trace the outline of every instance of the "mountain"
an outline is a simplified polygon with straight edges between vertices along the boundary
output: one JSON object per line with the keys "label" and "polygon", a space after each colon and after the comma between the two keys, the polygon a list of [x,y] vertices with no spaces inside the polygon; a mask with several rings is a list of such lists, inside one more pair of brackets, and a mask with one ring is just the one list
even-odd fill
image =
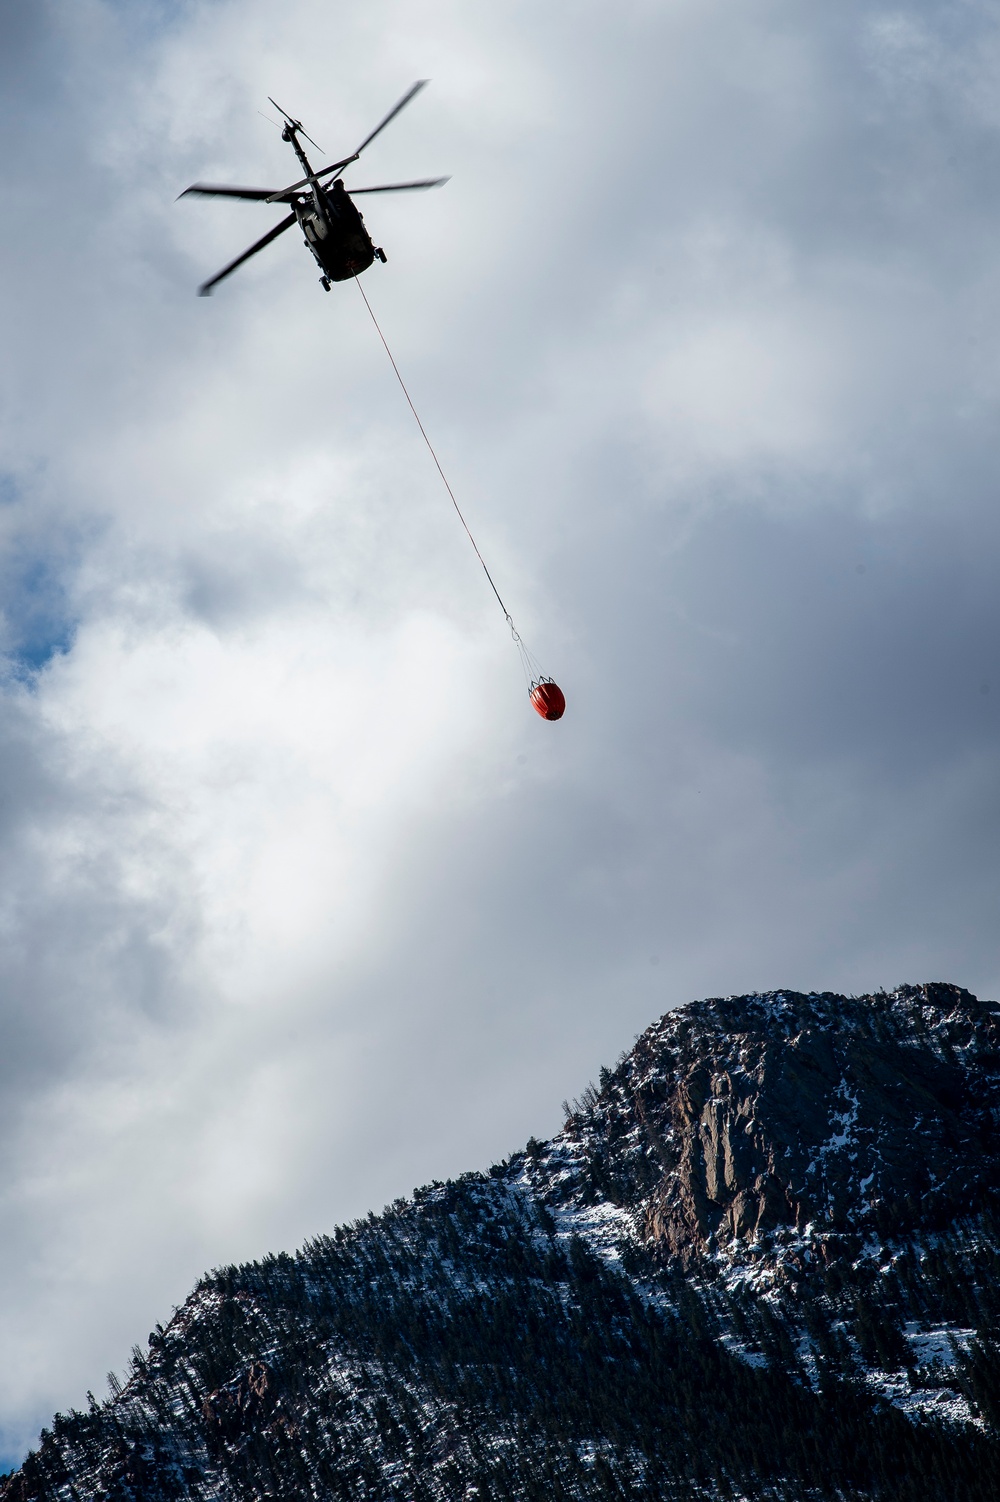
{"label": "mountain", "polygon": [[158,1326],[106,1401],[57,1417],[19,1470],[0,1482],[0,1502],[211,1502],[485,1499],[814,1499],[985,1502],[1000,1497],[1000,1008],[952,985],[932,984],[856,998],[784,992],[701,1001],[664,1016],[567,1111],[564,1130],[488,1170],[430,1186],[299,1251],[209,1273],[164,1327]]}

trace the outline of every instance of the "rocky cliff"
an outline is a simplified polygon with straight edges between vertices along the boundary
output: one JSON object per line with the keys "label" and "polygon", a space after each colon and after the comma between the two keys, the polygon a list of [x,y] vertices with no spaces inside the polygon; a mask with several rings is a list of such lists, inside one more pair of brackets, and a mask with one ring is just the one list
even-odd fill
{"label": "rocky cliff", "polygon": [[787,993],[703,1001],[660,1019],[577,1109],[554,1146],[572,1172],[564,1180],[571,1193],[627,1205],[638,1219],[637,1234],[663,1258],[696,1259],[711,1251],[787,1227],[808,1233],[821,1246],[830,1236],[880,1237],[944,1228],[958,1215],[993,1209],[1000,1193],[1000,1007],[951,985],[933,984],[858,998]]}
{"label": "rocky cliff", "polygon": [[704,1001],[663,1017],[569,1109],[564,1130],[485,1172],[428,1188],[297,1252],[211,1274],[141,1350],[106,1402],[57,1418],[19,1471],[0,1483],[2,1502],[314,1499],[706,1498],[881,1499],[983,1502],[1000,1494],[1000,1049],[1000,1009],[950,985],[929,985],[859,998],[779,993]]}

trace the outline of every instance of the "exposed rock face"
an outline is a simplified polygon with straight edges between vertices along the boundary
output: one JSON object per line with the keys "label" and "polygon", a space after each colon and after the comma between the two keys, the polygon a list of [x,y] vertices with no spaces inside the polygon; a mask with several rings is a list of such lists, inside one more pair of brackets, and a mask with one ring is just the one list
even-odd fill
{"label": "exposed rock face", "polygon": [[218,1446],[236,1443],[247,1434],[264,1426],[270,1418],[276,1402],[273,1377],[265,1363],[257,1361],[233,1383],[208,1394],[203,1402],[202,1409],[207,1437]]}
{"label": "exposed rock face", "polygon": [[668,1015],[648,1030],[568,1124],[563,1140],[578,1171],[562,1181],[641,1209],[642,1232],[665,1255],[691,1256],[784,1225],[829,1235],[891,1236],[905,1229],[933,1228],[988,1207],[1000,1197],[1000,1008],[952,985],[931,984],[858,999],[786,992],[705,1001]]}

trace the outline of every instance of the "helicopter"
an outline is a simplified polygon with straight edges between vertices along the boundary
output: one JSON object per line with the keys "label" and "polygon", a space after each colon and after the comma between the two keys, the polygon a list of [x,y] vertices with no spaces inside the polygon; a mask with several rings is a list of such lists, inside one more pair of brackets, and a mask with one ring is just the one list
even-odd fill
{"label": "helicopter", "polygon": [[447,176],[347,190],[341,174],[420,91],[428,80],[417,80],[352,154],[314,172],[301,144],[300,136],[321,151],[299,122],[268,96],[283,118],[282,140],[291,144],[305,175],[298,181],[280,190],[199,183],[187,187],[178,197],[193,195],[236,198],[291,206],[292,212],[229,264],[198,288],[199,295],[207,296],[227,277],[297,222],[301,228],[306,243],[321,270],[320,283],[327,292],[333,283],[353,279],[376,261],[387,262],[383,248],[375,246],[352,199],[359,194],[420,190],[441,186],[449,180]]}

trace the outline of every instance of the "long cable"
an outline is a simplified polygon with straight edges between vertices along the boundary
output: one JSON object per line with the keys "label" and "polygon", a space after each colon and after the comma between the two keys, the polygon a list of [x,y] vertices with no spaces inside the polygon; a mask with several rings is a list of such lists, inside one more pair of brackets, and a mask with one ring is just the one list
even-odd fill
{"label": "long cable", "polygon": [[406,386],[359,278],[355,273],[355,282],[392,366],[394,372],[422,436],[452,503],[500,606],[521,656],[526,676],[530,681],[539,677],[538,665],[525,645],[516,629],[512,618],[499,592],[487,565],[457,501],[453,491]]}

